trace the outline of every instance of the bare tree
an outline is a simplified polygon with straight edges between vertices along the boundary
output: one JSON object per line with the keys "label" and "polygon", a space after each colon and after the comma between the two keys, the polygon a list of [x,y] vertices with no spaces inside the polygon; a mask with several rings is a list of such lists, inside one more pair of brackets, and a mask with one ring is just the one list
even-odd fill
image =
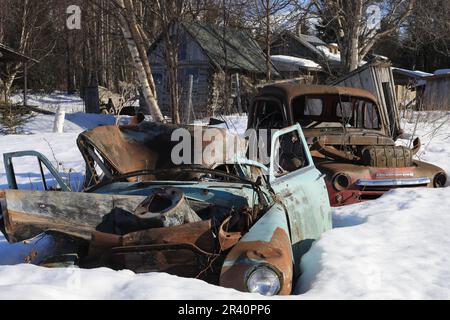
{"label": "bare tree", "polygon": [[134,10],[134,5],[132,0],[114,0],[120,10],[119,15],[120,23],[122,31],[133,60],[136,74],[138,76],[142,91],[148,110],[156,121],[163,121],[164,119],[156,98],[156,91],[154,82],[145,48],[145,43],[139,30]]}
{"label": "bare tree", "polygon": [[266,52],[266,80],[270,81],[272,77],[271,70],[271,57],[270,59],[271,51],[272,36],[274,27],[281,24],[280,20],[284,22],[288,21],[288,16],[292,8],[288,8],[295,3],[291,0],[253,0],[253,6],[249,7],[255,27],[258,33],[263,35],[264,45]]}
{"label": "bare tree", "polygon": [[[51,1],[45,4],[39,2],[28,0],[19,1],[1,0],[0,5],[2,12],[0,23],[0,40],[3,41],[11,47],[22,54],[33,55],[39,51],[39,57],[35,58],[40,59],[49,54],[55,45],[52,41],[47,41],[49,37],[43,37],[48,27],[51,23],[50,10],[52,4]],[[3,92],[2,99],[8,100],[13,82],[21,73],[23,62],[14,62],[3,66],[0,71],[0,87]]]}
{"label": "bare tree", "polygon": [[[379,40],[400,28],[407,18],[412,12],[416,0],[385,0],[381,1],[369,0],[315,0],[314,2],[325,27],[332,29],[335,35],[341,51],[341,59],[344,64],[344,71],[348,72],[357,68],[359,64]],[[380,21],[376,21],[378,13],[380,17]],[[374,19],[371,23],[370,19]]]}

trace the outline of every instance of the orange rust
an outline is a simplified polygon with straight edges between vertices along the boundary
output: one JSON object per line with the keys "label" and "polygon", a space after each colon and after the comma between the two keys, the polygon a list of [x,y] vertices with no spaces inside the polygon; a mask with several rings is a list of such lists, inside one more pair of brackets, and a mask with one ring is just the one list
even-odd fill
{"label": "orange rust", "polygon": [[239,242],[239,241],[242,237],[242,233],[240,232],[228,232],[224,230],[226,225],[230,222],[231,216],[227,218],[226,218],[221,225],[219,231],[219,241],[220,247],[222,251],[225,251],[231,248]]}
{"label": "orange rust", "polygon": [[256,260],[254,265],[247,264],[250,259],[259,260],[263,260],[266,264],[275,267],[282,279],[280,295],[288,295],[292,292],[293,269],[293,260],[290,240],[289,237],[283,229],[277,228],[269,242],[260,241],[242,242],[237,243],[228,255],[225,261],[236,261],[232,266],[224,266],[221,273],[220,282],[221,286],[232,288],[242,291],[247,291],[246,282],[247,273],[255,266],[263,262],[258,262]]}
{"label": "orange rust", "polygon": [[365,90],[357,88],[342,87],[321,85],[299,85],[298,83],[286,82],[276,84],[268,85],[264,87],[260,90],[260,94],[271,93],[275,91],[281,91],[286,96],[288,101],[292,100],[291,99],[300,95],[328,95],[332,94],[335,95],[352,96],[364,98],[377,102],[377,98],[372,94]]}
{"label": "orange rust", "polygon": [[148,229],[127,234],[122,236],[104,233],[96,231],[92,233],[92,245],[96,247],[108,247],[110,248],[120,246],[155,245],[158,244],[178,244],[182,243],[194,245],[205,251],[212,252],[215,250],[215,241],[212,232],[212,227],[211,220],[207,220],[166,228],[156,228]]}

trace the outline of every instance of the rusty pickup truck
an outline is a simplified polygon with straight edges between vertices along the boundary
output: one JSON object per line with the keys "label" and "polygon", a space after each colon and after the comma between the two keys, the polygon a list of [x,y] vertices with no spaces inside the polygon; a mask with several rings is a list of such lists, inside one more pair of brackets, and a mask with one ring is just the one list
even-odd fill
{"label": "rusty pickup truck", "polygon": [[324,174],[331,205],[340,206],[378,198],[388,190],[396,188],[421,187],[439,188],[445,186],[448,177],[442,168],[412,158],[421,147],[420,139],[415,140],[412,148],[397,146],[389,134],[388,121],[389,111],[380,108],[375,97],[370,93],[362,89],[327,86],[300,85],[295,83],[287,82],[269,85],[261,88],[249,110],[248,127],[256,130],[267,129],[279,129],[298,123],[302,128],[317,168]]}

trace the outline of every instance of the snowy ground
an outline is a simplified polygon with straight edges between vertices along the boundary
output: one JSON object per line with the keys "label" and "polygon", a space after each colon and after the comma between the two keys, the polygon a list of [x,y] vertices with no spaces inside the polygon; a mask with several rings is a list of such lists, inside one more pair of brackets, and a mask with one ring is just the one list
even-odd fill
{"label": "snowy ground", "polygon": [[[333,213],[334,229],[321,237],[302,261],[303,271],[296,294],[289,299],[450,299],[450,275],[449,271],[450,229],[450,189],[408,189],[391,191],[378,200],[337,209]],[[46,269],[27,264],[11,265],[17,263],[23,263],[32,249],[42,250],[49,244],[46,239],[29,243],[10,245],[0,236],[0,275],[0,299],[191,299],[260,299],[259,295],[244,294],[232,290],[210,285],[196,279],[184,279],[161,273],[135,274],[129,271],[114,271],[104,268],[92,270],[62,269]],[[66,171],[72,169],[72,174],[81,178],[84,170],[83,161],[77,149],[75,141],[79,132],[100,124],[114,124],[114,117],[76,113],[66,115],[65,134],[51,134],[53,117],[39,115],[26,126],[27,135],[0,136],[0,153],[30,149],[39,150]],[[404,124],[407,134],[421,136],[423,145],[418,157],[440,166],[450,173],[450,114],[421,114],[416,126],[417,114],[405,117]],[[23,187],[32,187],[38,167],[29,161],[17,161],[17,171],[20,175],[19,182]],[[242,132],[246,125],[244,118],[232,117],[229,125],[230,129]],[[0,188],[7,188],[2,160],[0,158]],[[398,143],[408,144],[410,140],[404,139]]]}
{"label": "snowy ground", "polygon": [[[65,111],[70,113],[79,112],[84,112],[84,103],[82,99],[77,95],[68,95],[61,92],[55,92],[51,94],[41,93],[32,93],[28,95],[27,100],[28,105],[37,106],[42,109],[50,111],[55,112],[59,106],[64,107]],[[23,103],[23,94],[15,94],[11,97],[12,103]]]}

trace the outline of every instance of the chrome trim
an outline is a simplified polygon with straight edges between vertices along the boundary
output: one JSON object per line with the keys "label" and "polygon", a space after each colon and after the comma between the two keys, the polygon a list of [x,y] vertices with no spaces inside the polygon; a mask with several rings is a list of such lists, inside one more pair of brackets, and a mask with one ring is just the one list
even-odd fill
{"label": "chrome trim", "polygon": [[431,182],[430,178],[424,177],[423,178],[401,179],[395,179],[373,180],[365,180],[361,179],[356,182],[357,187],[358,186],[365,187],[379,187],[402,186],[406,186],[423,185],[431,183]]}

